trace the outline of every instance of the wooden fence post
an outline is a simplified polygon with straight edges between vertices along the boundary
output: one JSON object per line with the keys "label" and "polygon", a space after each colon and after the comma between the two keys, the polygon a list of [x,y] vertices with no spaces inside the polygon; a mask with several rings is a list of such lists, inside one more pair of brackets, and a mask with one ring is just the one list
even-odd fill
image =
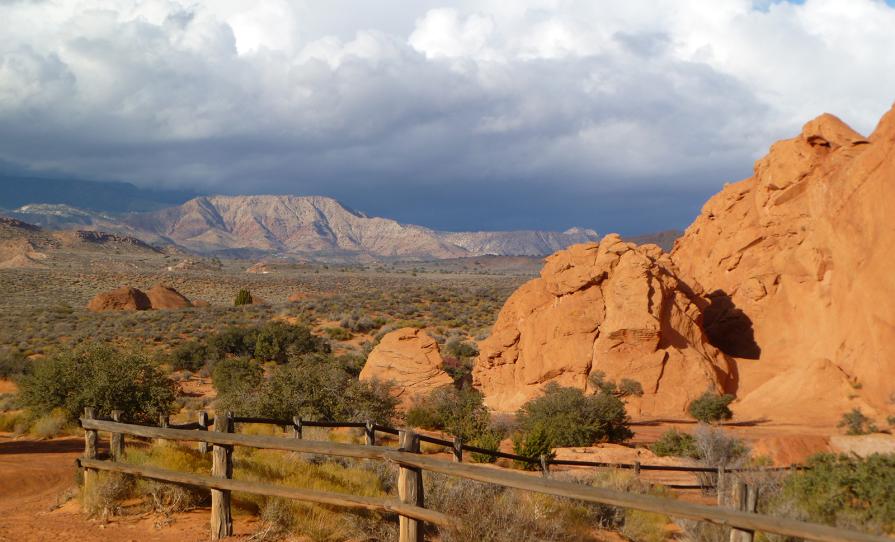
{"label": "wooden fence post", "polygon": [[299,416],[293,416],[293,437],[297,439],[303,439],[303,433],[302,418]]}
{"label": "wooden fence post", "polygon": [[365,444],[368,446],[375,446],[375,427],[373,421],[367,421],[365,424]]}
{"label": "wooden fence post", "polygon": [[634,466],[633,471],[634,469],[634,475],[639,477],[641,473],[641,464],[639,460],[638,460],[634,462]]}
{"label": "wooden fence post", "polygon": [[549,464],[547,460],[547,455],[541,454],[539,458],[542,472],[542,477],[549,478],[550,473],[549,468]]}
{"label": "wooden fence post", "polygon": [[[742,480],[738,479],[734,488],[733,508],[739,511],[755,513],[757,506],[757,492],[755,487],[748,485]],[[730,542],[753,542],[754,538],[754,531],[750,530],[736,528],[732,528],[730,534]]]}
{"label": "wooden fence post", "polygon": [[[97,472],[89,468],[84,468],[83,479],[84,484],[83,489],[86,503],[89,503],[93,497],[93,492],[95,491]],[[86,429],[85,432],[85,442],[84,459],[96,459],[97,451],[98,431]],[[94,419],[95,415],[95,411],[93,407],[85,407],[84,412],[84,418],[90,420]]]}
{"label": "wooden fence post", "polygon": [[[121,460],[123,458],[124,450],[124,434],[116,432],[111,434],[110,439],[110,452],[112,460],[117,461]],[[111,413],[112,420],[120,423],[123,412],[120,410],[113,410]]]}
{"label": "wooden fence post", "polygon": [[453,457],[455,462],[462,462],[463,455],[462,442],[462,438],[459,436],[454,436],[453,444],[452,448],[453,452]]}
{"label": "wooden fence post", "polygon": [[[201,431],[208,431],[208,414],[204,411],[200,411],[198,414],[198,424]],[[209,446],[207,442],[199,442],[198,445],[198,451],[203,454],[208,453],[208,446]]]}
{"label": "wooden fence post", "polygon": [[[218,540],[232,535],[231,498],[231,491],[212,489],[211,494],[212,501],[211,506],[211,530],[212,540]],[[212,476],[228,479],[232,478],[232,446],[215,445],[213,447],[213,457]],[[214,428],[217,432],[229,433],[233,431],[232,413],[216,412]]]}
{"label": "wooden fence post", "polygon": [[725,473],[725,469],[724,465],[719,465],[717,469],[716,491],[717,497],[717,506],[724,506],[725,502],[726,477]]}
{"label": "wooden fence post", "polygon": [[[399,467],[398,488],[399,497],[402,503],[424,507],[424,502],[422,471],[418,468],[406,467],[402,465]],[[424,525],[421,521],[404,516],[399,516],[399,542],[423,542]],[[399,449],[406,452],[420,453],[420,437],[411,430],[399,430]]]}
{"label": "wooden fence post", "polygon": [[[169,416],[166,414],[159,414],[159,427],[164,428],[169,428]],[[157,443],[160,445],[165,445],[169,442],[165,439],[157,439]]]}

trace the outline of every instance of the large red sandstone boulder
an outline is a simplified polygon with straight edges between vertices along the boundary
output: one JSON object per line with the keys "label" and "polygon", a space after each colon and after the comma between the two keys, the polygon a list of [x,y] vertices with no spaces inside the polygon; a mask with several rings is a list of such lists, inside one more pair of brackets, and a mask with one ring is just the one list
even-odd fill
{"label": "large red sandstone boulder", "polygon": [[146,293],[150,301],[152,309],[171,309],[188,308],[193,306],[190,300],[173,288],[160,284],[156,284]]}
{"label": "large red sandstone boulder", "polygon": [[424,397],[439,387],[452,384],[453,380],[442,368],[443,360],[436,342],[422,330],[411,328],[402,328],[386,334],[368,356],[367,360],[359,376],[360,380],[393,381],[398,391],[398,396],[405,407],[410,405],[414,398]]}
{"label": "large red sandstone boulder", "polygon": [[872,135],[865,138],[831,115],[823,115],[805,125],[800,136],[773,144],[768,155],[756,163],[753,177],[728,186],[706,203],[701,214],[675,246],[672,256],[684,276],[703,285],[712,302],[706,313],[706,329],[715,345],[739,359],[735,411],[742,416],[831,423],[852,407],[866,408],[865,413],[883,415],[894,412],[890,401],[895,393],[895,282],[892,251],[895,239],[895,108],[884,116]]}
{"label": "large red sandstone boulder", "polygon": [[151,301],[145,293],[135,288],[125,286],[114,290],[97,294],[87,305],[88,310],[97,312],[117,310],[149,310],[151,307]]}
{"label": "large red sandstone boulder", "polygon": [[732,380],[729,360],[708,343],[701,326],[703,299],[679,278],[670,258],[656,245],[639,246],[621,241],[617,235],[608,235],[598,243],[576,245],[548,257],[540,277],[523,285],[509,298],[498,317],[491,336],[479,344],[480,353],[473,371],[474,385],[484,393],[487,406],[498,411],[512,411],[539,394],[550,381],[587,390],[589,373],[602,370],[609,379],[631,378],[642,383],[645,395],[632,401],[629,407],[641,415],[681,415],[691,400],[708,390],[727,391]]}

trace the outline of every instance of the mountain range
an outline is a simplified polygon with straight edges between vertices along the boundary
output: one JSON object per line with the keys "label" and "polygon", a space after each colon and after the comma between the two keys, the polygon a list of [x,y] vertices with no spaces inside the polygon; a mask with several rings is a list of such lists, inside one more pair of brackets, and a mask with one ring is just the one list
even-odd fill
{"label": "mountain range", "polygon": [[369,259],[401,259],[420,260],[489,255],[544,256],[573,244],[598,240],[597,231],[575,227],[564,232],[516,231],[445,232],[380,217],[372,217],[344,206],[335,199],[319,196],[253,195],[249,196],[199,196],[179,205],[146,212],[116,213],[88,210],[64,204],[28,204],[3,214],[49,229],[97,230],[134,237],[155,245],[174,245],[197,253],[239,257],[288,256],[310,259],[345,261]]}

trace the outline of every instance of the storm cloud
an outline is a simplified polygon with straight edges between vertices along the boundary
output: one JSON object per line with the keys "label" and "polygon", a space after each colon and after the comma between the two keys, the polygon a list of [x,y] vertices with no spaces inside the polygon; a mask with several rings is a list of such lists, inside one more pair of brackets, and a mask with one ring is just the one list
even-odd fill
{"label": "storm cloud", "polygon": [[34,172],[128,181],[145,186],[187,187],[205,192],[325,194],[366,212],[446,229],[563,228],[576,225],[633,233],[687,225],[705,198],[726,182],[749,176],[753,161],[776,139],[793,135],[806,120],[829,110],[866,133],[895,97],[895,9],[880,0],[810,0],[800,4],[740,0],[606,3],[547,0],[456,2],[292,2],[72,0],[46,1],[0,1],[0,160]]}

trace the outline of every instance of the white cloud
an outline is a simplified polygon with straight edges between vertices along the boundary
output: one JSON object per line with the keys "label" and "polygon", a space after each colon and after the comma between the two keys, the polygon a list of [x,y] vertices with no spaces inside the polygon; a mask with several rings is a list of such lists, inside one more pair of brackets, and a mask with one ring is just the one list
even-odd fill
{"label": "white cloud", "polygon": [[376,180],[384,191],[444,183],[475,188],[483,183],[548,182],[583,190],[599,186],[716,185],[748,170],[752,160],[775,139],[793,134],[803,122],[824,111],[836,113],[866,133],[895,98],[895,10],[876,0],[809,0],[803,5],[772,3],[758,10],[750,0],[600,3],[582,0],[366,2],[152,0],[0,1],[0,160],[67,171],[84,177],[129,179],[139,182],[192,183],[232,190],[234,185],[300,191],[328,186],[348,187]]}

